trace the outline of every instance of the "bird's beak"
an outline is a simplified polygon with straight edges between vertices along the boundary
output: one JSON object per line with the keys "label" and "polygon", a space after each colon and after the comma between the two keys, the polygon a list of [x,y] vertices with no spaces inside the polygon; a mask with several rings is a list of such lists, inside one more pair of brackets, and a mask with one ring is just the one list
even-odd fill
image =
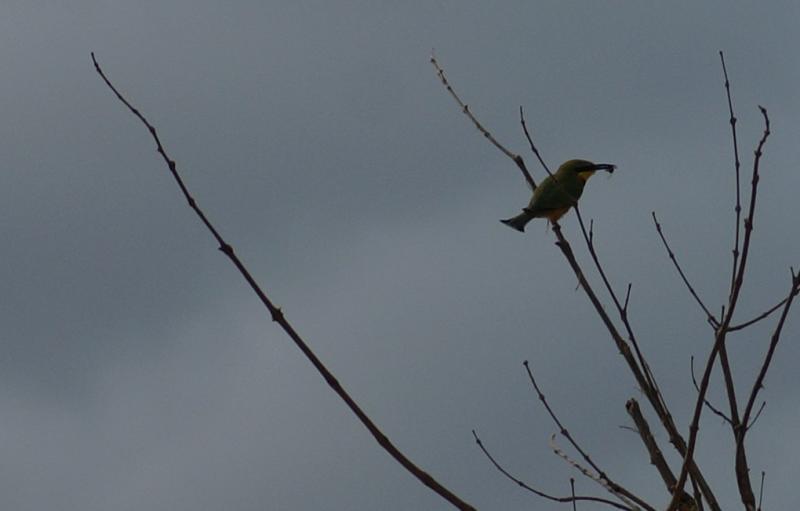
{"label": "bird's beak", "polygon": [[612,173],[616,169],[616,165],[604,163],[599,163],[601,164],[595,164],[593,168],[593,170],[605,170],[610,173]]}

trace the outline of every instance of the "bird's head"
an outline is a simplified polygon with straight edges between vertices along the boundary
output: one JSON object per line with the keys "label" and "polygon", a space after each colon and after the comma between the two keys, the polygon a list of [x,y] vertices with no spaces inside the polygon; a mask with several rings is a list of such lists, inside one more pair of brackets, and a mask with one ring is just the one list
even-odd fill
{"label": "bird's head", "polygon": [[612,164],[602,163],[594,163],[588,160],[574,159],[565,162],[559,167],[558,172],[563,174],[572,173],[576,174],[581,179],[585,181],[594,174],[597,170],[605,170],[610,173],[611,173],[615,170],[616,166]]}

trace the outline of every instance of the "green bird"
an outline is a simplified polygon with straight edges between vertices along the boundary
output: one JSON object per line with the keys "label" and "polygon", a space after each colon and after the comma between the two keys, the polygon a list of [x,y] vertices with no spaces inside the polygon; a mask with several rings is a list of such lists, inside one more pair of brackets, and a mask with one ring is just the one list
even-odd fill
{"label": "green bird", "polygon": [[527,223],[534,218],[545,218],[554,223],[568,211],[577,201],[581,197],[586,181],[598,170],[605,170],[612,173],[617,166],[605,163],[597,164],[586,160],[574,159],[565,162],[559,167],[556,173],[544,179],[534,191],[528,206],[524,208],[522,213],[514,217],[500,221],[516,230],[523,232]]}

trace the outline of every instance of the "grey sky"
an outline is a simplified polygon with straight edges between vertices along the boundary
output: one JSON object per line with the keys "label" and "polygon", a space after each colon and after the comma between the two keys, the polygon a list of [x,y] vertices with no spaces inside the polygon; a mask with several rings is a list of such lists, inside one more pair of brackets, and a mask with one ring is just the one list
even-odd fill
{"label": "grey sky", "polygon": [[[745,320],[787,292],[790,265],[800,266],[796,199],[800,69],[797,2],[404,2],[69,2],[64,5],[6,0],[0,8],[0,145],[4,166],[0,191],[4,297],[0,304],[0,508],[12,510],[375,510],[450,509],[444,501],[417,483],[383,452],[267,315],[184,203],[145,131],[95,76],[88,53],[93,50],[111,79],[153,121],[194,195],[271,296],[369,414],[410,457],[479,509],[555,509],[497,475],[472,442],[473,427],[508,469],[536,486],[566,495],[571,471],[546,445],[554,427],[530,391],[521,363],[528,358],[561,418],[609,473],[661,506],[667,498],[636,437],[626,430],[625,400],[640,395],[543,223],[532,223],[524,237],[498,223],[524,206],[529,195],[516,167],[474,130],[436,79],[428,58],[432,47],[464,100],[502,142],[524,155],[540,180],[542,173],[526,150],[516,115],[522,104],[542,154],[552,166],[574,156],[617,163],[618,173],[593,178],[582,201],[582,212],[595,220],[597,247],[618,290],[633,282],[630,314],[679,424],[685,429],[695,394],[689,379],[689,355],[705,358],[711,341],[708,325],[675,276],[651,223],[654,209],[696,288],[715,310],[722,304],[729,276],[733,201],[732,151],[718,50],[725,50],[734,92],[745,177],[763,127],[756,104],[769,108],[773,133],[766,147],[751,269],[740,311]],[[794,311],[762,395],[768,404],[750,438],[751,469],[767,471],[765,508],[797,509],[796,477],[800,415],[796,394],[800,323]],[[698,455],[726,509],[737,508],[729,428],[709,414],[703,421]],[[733,338],[729,348],[747,392],[773,322]],[[584,259],[573,214],[563,224]],[[579,478],[580,493],[600,492]],[[718,377],[710,396],[722,405]]]}

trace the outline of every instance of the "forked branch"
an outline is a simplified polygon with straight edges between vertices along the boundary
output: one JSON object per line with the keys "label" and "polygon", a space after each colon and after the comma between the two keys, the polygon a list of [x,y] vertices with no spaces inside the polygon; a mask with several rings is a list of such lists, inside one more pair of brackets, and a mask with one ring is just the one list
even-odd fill
{"label": "forked branch", "polygon": [[588,496],[580,496],[560,497],[549,494],[533,487],[513,475],[500,464],[489,451],[473,429],[472,433],[477,445],[493,465],[502,475],[522,488],[540,497],[556,502],[565,503],[583,501],[590,501],[605,504],[620,509],[627,510],[631,510],[632,508],[604,498]]}
{"label": "forked branch", "polygon": [[[559,419],[548,403],[546,397],[540,388],[534,377],[527,359],[523,364],[525,368],[530,381],[538,397],[553,421],[559,429],[559,433],[568,440],[573,447],[592,468],[596,473],[597,477],[590,477],[596,481],[601,481],[601,485],[606,488],[614,494],[619,495],[645,508],[649,506],[644,500],[634,494],[629,490],[614,481],[593,461],[589,455],[577,442]],[[588,473],[582,469],[583,474]]]}

